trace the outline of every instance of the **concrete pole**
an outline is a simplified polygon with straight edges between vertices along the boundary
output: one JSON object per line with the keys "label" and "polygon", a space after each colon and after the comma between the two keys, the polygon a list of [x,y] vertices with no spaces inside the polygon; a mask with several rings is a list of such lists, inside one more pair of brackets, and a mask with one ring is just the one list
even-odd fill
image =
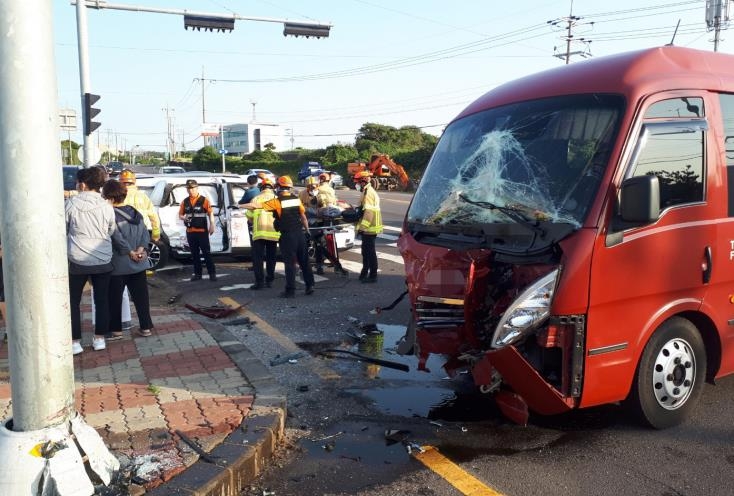
{"label": "concrete pole", "polygon": [[[85,2],[77,2],[76,7],[78,46],[78,53],[80,77],[80,83],[82,119],[85,119],[86,110],[84,102],[84,94],[90,92],[91,87],[89,75],[88,44],[86,7]],[[83,142],[83,166],[86,167],[93,165],[93,153],[91,149],[92,141],[88,135],[82,130]]]}
{"label": "concrete pole", "polygon": [[72,359],[65,228],[60,150],[58,146],[58,112],[51,0],[3,0],[0,18],[0,66],[5,68],[0,74],[0,222],[4,255],[5,287],[8,313],[9,353],[14,431],[37,430],[67,421],[74,413],[74,384]]}
{"label": "concrete pole", "polygon": [[[101,438],[75,411],[67,261],[62,174],[60,159],[58,111],[51,0],[0,0],[0,73],[0,228],[2,232],[12,408],[13,418],[0,422],[0,486],[3,494],[69,494],[91,496],[95,491],[88,471],[96,473],[107,485],[120,464],[106,447]],[[59,448],[51,454],[35,454],[34,446],[49,446],[49,442]]]}

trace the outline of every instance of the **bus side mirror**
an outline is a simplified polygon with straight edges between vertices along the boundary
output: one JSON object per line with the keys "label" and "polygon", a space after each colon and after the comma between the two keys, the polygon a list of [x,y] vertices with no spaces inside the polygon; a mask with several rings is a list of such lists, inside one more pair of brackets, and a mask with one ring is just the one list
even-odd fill
{"label": "bus side mirror", "polygon": [[660,189],[658,176],[653,175],[646,175],[632,177],[625,179],[622,184],[620,196],[620,213],[621,219],[625,222],[644,224],[654,222],[659,218],[660,210]]}

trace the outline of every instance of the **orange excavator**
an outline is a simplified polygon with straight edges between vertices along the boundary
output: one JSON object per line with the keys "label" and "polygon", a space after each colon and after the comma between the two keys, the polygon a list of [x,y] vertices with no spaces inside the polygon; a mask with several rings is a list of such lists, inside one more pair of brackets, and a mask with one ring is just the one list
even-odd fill
{"label": "orange excavator", "polygon": [[372,182],[374,189],[395,190],[406,191],[412,189],[412,184],[404,168],[392,160],[388,154],[373,154],[369,163],[359,162],[347,164],[347,172],[352,179],[356,173],[366,169],[373,174]]}

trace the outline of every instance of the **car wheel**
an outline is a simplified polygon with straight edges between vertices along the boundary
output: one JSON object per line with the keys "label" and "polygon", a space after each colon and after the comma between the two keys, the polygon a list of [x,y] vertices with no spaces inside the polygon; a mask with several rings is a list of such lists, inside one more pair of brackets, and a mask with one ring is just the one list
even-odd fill
{"label": "car wheel", "polygon": [[678,317],[674,317],[663,323],[653,335],[645,347],[638,366],[631,394],[628,400],[633,410],[643,422],[658,430],[674,426],[684,421],[694,408],[702,392],[706,367],[706,357],[704,344],[701,336],[696,327],[688,320]]}
{"label": "car wheel", "polygon": [[151,260],[151,269],[155,270],[163,268],[167,264],[169,257],[169,250],[167,244],[162,237],[158,242],[151,241],[149,244],[149,257]]}

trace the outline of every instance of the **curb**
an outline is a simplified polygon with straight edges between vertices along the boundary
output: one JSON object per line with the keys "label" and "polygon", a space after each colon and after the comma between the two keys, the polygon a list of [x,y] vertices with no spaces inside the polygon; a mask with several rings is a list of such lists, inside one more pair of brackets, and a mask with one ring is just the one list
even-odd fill
{"label": "curb", "polygon": [[255,399],[250,413],[243,421],[239,428],[233,432],[220,444],[208,453],[217,463],[210,463],[200,458],[183,472],[162,485],[147,492],[151,496],[183,495],[192,496],[238,496],[263,470],[267,461],[272,457],[278,444],[284,435],[286,412],[286,394],[262,362],[221,324],[196,314],[193,319],[201,323],[242,372],[255,391]]}

